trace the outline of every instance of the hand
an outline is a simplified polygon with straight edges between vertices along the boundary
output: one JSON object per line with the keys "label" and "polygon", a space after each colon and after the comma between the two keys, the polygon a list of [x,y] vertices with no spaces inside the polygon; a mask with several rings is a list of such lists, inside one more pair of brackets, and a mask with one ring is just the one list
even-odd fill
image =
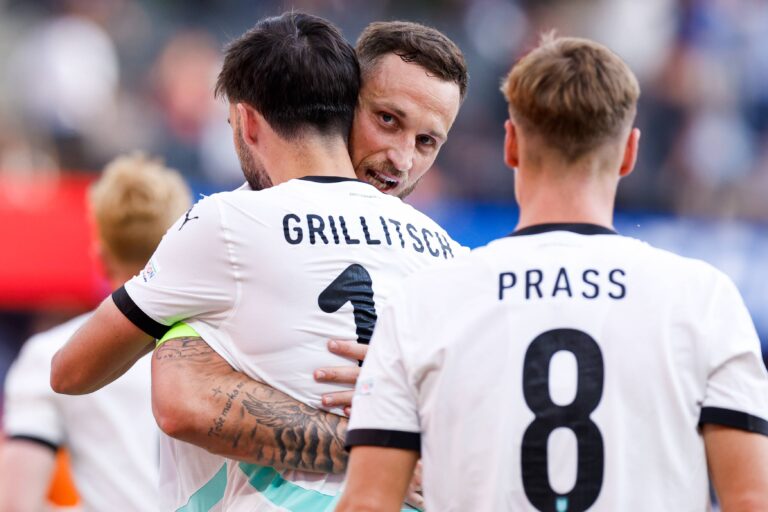
{"label": "hand", "polygon": [[[319,382],[324,382],[346,384],[350,384],[354,386],[360,373],[360,369],[359,364],[339,367],[328,367],[317,369],[314,373],[315,380]],[[330,352],[353,360],[363,361],[368,351],[368,345],[352,341],[336,340],[330,340],[328,343],[328,348]],[[334,406],[343,408],[346,415],[350,415],[350,409],[354,390],[329,393],[322,396],[322,402],[324,406],[329,407]]]}
{"label": "hand", "polygon": [[406,503],[411,506],[419,510],[424,511],[424,503],[422,483],[422,463],[420,459],[417,464],[406,494]]}

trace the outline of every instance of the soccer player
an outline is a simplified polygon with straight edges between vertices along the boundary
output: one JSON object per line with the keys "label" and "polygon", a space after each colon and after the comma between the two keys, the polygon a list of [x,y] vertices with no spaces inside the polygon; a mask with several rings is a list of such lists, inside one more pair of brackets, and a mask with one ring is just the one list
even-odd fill
{"label": "soccer player", "polygon": [[709,510],[708,470],[724,511],[768,509],[768,379],[751,319],[732,281],[709,265],[669,253],[616,233],[611,225],[617,182],[633,170],[640,134],[633,126],[639,90],[636,78],[620,58],[601,45],[583,39],[549,37],[514,66],[502,87],[509,104],[504,160],[514,170],[520,221],[514,233],[441,268],[427,269],[407,278],[384,308],[356,389],[347,441],[351,448],[346,492],[337,511],[396,511],[420,451],[427,510],[529,510],[567,512],[633,510]]}
{"label": "soccer player", "polygon": [[[55,388],[70,391],[106,384],[131,359],[140,355],[175,322],[185,319],[230,365],[311,406],[318,407],[325,387],[312,382],[312,369],[322,364],[339,364],[339,359],[325,352],[325,339],[356,332],[359,340],[367,341],[375,324],[377,304],[386,299],[393,282],[419,267],[453,258],[459,247],[433,221],[378,188],[392,189],[402,184],[385,169],[371,168],[380,188],[357,180],[346,144],[358,96],[359,70],[354,51],[329,22],[306,14],[291,13],[262,21],[229,47],[216,89],[230,101],[230,118],[238,154],[251,189],[213,195],[199,203],[172,227],[147,266],[153,276],[135,278],[101,305],[94,318],[57,354],[52,375]],[[183,493],[168,494],[164,509],[220,507],[227,510],[321,509],[331,506],[341,478],[337,475],[294,472],[279,474],[273,468],[234,463],[211,466],[209,458],[196,465],[188,450],[201,450],[178,442],[173,447]],[[431,86],[432,105],[452,106],[429,113],[435,129],[427,136],[436,144],[444,140],[458,110],[461,89],[453,82],[441,81]],[[264,405],[242,389],[234,389],[210,434],[238,419],[231,402],[241,396],[245,407],[257,409]],[[167,358],[198,358],[198,346],[184,346],[164,353]],[[383,116],[393,130],[397,129],[388,116]]]}
{"label": "soccer player", "polygon": [[[4,428],[10,439],[0,447],[0,511],[42,510],[54,466],[56,449],[61,446],[68,448],[75,482],[85,511],[119,510],[124,511],[154,511],[158,505],[157,468],[158,430],[151,413],[150,392],[150,362],[146,360],[140,362],[108,388],[87,396],[65,396],[54,393],[49,384],[50,362],[53,355],[91,315],[86,314],[31,338],[24,346],[7,379],[5,390]],[[191,203],[189,190],[178,173],[138,154],[119,157],[110,163],[90,191],[89,200],[95,227],[97,250],[113,288],[117,288],[141,270],[169,226]]]}
{"label": "soccer player", "polygon": [[[239,373],[232,372],[230,366],[199,340],[188,337],[166,340],[163,350],[157,352],[153,362],[153,380],[155,415],[164,431],[172,436],[204,447],[210,451],[246,461],[279,467],[327,472],[344,472],[347,455],[343,448],[346,420],[333,416],[325,416]],[[431,135],[443,129],[441,119],[449,116],[455,104],[432,101],[436,93],[448,83],[464,97],[467,85],[467,71],[462,54],[455,44],[435,29],[411,22],[374,22],[365,29],[358,40],[356,50],[362,69],[362,83],[351,135],[351,157],[358,178],[382,186],[372,172],[380,169],[399,180],[399,187],[384,189],[386,193],[402,196],[411,190],[432,165],[442,144]],[[341,390],[323,395],[323,405],[340,408],[350,402],[352,391],[347,390],[357,377],[358,365],[345,362],[346,366],[321,369],[327,381],[347,385],[328,388]],[[243,407],[242,394],[230,406],[247,413],[238,421],[217,425],[217,436],[207,435],[228,402],[226,395],[245,385],[268,406],[257,409]],[[335,341],[336,353],[354,361],[364,359],[366,344]],[[164,358],[170,350],[197,346],[195,358]],[[242,436],[245,431],[259,433],[254,436]],[[209,379],[198,378],[203,370]]]}

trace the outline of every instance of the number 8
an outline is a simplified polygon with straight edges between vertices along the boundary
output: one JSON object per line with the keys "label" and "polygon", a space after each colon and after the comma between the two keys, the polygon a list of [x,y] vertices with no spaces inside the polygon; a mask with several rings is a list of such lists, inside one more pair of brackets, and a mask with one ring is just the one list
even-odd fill
{"label": "number 8", "polygon": [[[584,512],[595,502],[601,490],[604,470],[604,448],[602,436],[596,424],[591,420],[590,415],[597,407],[602,397],[604,378],[603,360],[601,350],[593,338],[584,332],[572,329],[555,329],[542,334],[533,340],[525,355],[523,371],[523,390],[526,403],[536,417],[526,430],[522,441],[521,458],[523,486],[528,499],[540,512]],[[548,475],[547,448],[548,438],[554,430],[563,427],[572,430],[576,437],[578,450],[576,482],[572,490],[564,495],[555,492],[550,485]],[[565,350],[575,355],[578,371],[576,396],[571,404],[561,406],[554,403],[549,392],[549,366],[554,353]]]}

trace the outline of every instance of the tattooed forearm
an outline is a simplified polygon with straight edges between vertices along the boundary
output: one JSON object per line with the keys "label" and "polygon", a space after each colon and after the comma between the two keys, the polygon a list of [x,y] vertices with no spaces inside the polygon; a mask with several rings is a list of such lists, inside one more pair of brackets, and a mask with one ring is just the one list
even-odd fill
{"label": "tattooed forearm", "polygon": [[265,384],[257,382],[234,370],[200,338],[180,338],[168,341],[157,350],[153,359],[153,405],[160,424],[163,414],[172,412],[173,416],[165,424],[175,426],[168,433],[174,437],[200,446],[214,453],[246,462],[272,466],[279,469],[294,469],[317,472],[344,472],[348,458],[343,445],[347,424],[346,418],[312,408]]}

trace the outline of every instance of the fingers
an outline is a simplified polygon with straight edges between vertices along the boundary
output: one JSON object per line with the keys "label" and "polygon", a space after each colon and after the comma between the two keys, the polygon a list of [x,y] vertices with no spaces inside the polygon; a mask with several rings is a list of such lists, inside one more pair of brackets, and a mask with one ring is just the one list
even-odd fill
{"label": "fingers", "polygon": [[406,503],[420,510],[424,510],[424,499],[422,495],[422,469],[421,460],[419,460],[413,474],[406,496]]}
{"label": "fingers", "polygon": [[364,360],[368,350],[368,345],[353,341],[339,340],[330,340],[328,343],[328,347],[329,351],[337,355],[360,361]]}
{"label": "fingers", "polygon": [[423,511],[425,510],[424,499],[422,495],[409,489],[406,495],[405,501],[407,505],[417,509]]}
{"label": "fingers", "polygon": [[[354,391],[349,391],[343,391],[331,393],[322,396],[322,404],[327,407],[343,407],[347,408],[351,406]],[[345,408],[345,413],[347,413]]]}
{"label": "fingers", "polygon": [[320,368],[314,372],[314,377],[317,382],[337,383],[348,384],[355,384],[360,373],[360,367],[356,366],[350,366],[346,367],[338,367]]}

